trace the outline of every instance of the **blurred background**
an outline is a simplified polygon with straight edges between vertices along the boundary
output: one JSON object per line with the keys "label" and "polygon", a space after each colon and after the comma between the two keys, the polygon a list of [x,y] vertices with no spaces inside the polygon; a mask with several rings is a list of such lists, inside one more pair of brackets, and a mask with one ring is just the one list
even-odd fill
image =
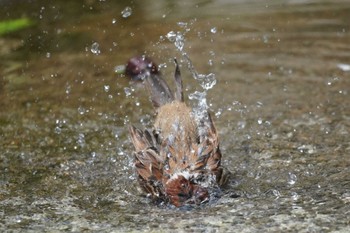
{"label": "blurred background", "polygon": [[[101,231],[114,232],[127,231],[176,231],[211,232],[238,231],[349,232],[350,212],[350,145],[349,141],[350,121],[350,16],[350,2],[343,0],[324,1],[300,0],[277,1],[203,0],[186,1],[150,0],[79,0],[75,1],[41,0],[0,0],[0,232],[33,231]],[[141,127],[150,127],[154,114],[146,91],[116,71],[134,55],[146,55],[154,60],[167,80],[171,80],[174,70],[174,56],[179,60],[186,90],[186,101],[195,108],[201,100],[206,100],[219,131],[223,156],[223,163],[233,174],[230,187],[217,202],[189,210],[179,210],[155,205],[142,195],[135,179],[133,168],[132,146],[127,135],[127,125],[131,123]],[[194,78],[196,73],[204,79]],[[194,66],[190,67],[188,57]]]}

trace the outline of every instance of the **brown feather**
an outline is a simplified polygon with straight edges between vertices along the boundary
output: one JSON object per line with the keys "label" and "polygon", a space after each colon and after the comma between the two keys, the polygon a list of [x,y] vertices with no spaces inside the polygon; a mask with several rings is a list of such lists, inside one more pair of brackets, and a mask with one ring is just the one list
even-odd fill
{"label": "brown feather", "polygon": [[192,111],[183,101],[182,81],[178,64],[175,59],[176,67],[175,74],[176,94],[171,93],[170,89],[158,73],[152,76],[146,77],[145,84],[151,92],[151,97],[153,104],[157,109],[157,116],[155,120],[153,130],[147,130],[142,131],[132,126],[129,127],[130,136],[135,149],[135,168],[138,175],[139,182],[144,191],[155,197],[171,203],[176,206],[180,206],[187,203],[194,203],[198,204],[208,200],[209,194],[208,189],[211,184],[215,186],[224,184],[227,178],[221,166],[221,153],[219,147],[219,143],[218,134],[211,117],[209,113],[198,125],[193,115]]}

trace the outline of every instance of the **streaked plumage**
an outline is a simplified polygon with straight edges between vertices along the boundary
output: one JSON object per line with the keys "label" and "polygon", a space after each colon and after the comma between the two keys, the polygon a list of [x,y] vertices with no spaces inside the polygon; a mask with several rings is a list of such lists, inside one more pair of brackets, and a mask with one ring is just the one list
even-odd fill
{"label": "streaked plumage", "polygon": [[[135,167],[139,183],[144,191],[149,194],[155,199],[168,202],[178,207],[187,204],[199,204],[209,200],[214,190],[216,190],[225,183],[227,177],[223,173],[223,169],[221,165],[221,153],[219,147],[218,134],[209,113],[199,122],[194,117],[191,109],[184,102],[182,87],[182,81],[178,65],[175,59],[176,66],[175,73],[176,93],[172,92],[165,81],[161,76],[154,63],[149,58],[137,57],[130,60],[126,69],[127,74],[142,80],[150,92],[152,102],[156,110],[157,115],[152,129],[148,129],[140,130],[133,126],[129,127],[130,134],[132,142],[135,148]],[[201,127],[201,133],[198,132]]]}

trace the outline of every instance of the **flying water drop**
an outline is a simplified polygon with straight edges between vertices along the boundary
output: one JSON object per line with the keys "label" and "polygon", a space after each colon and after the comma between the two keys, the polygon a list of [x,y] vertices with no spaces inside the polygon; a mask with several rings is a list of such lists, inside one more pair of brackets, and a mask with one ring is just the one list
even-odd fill
{"label": "flying water drop", "polygon": [[131,16],[132,12],[132,8],[131,7],[128,7],[124,8],[124,9],[121,13],[123,18],[129,18],[127,17]]}
{"label": "flying water drop", "polygon": [[128,87],[125,87],[124,90],[125,94],[127,97],[131,95],[133,91],[133,89]]}
{"label": "flying water drop", "polygon": [[104,90],[105,92],[109,92],[110,88],[110,86],[108,85],[104,85]]}
{"label": "flying water drop", "polygon": [[185,42],[184,35],[180,32],[178,32],[170,31],[166,36],[170,42],[174,43],[174,44],[179,51],[182,51],[184,47],[184,40]]}
{"label": "flying water drop", "polygon": [[297,180],[297,176],[294,174],[290,172],[288,174],[288,182],[290,185],[294,185],[295,184]]}
{"label": "flying water drop", "polygon": [[91,45],[91,49],[90,50],[93,54],[98,55],[101,53],[100,49],[99,48],[99,44],[96,42],[95,42]]}
{"label": "flying water drop", "polygon": [[211,73],[206,75],[200,74],[198,74],[197,79],[198,80],[201,82],[200,84],[204,90],[208,90],[213,88],[215,85],[217,81],[215,75],[216,74]]}

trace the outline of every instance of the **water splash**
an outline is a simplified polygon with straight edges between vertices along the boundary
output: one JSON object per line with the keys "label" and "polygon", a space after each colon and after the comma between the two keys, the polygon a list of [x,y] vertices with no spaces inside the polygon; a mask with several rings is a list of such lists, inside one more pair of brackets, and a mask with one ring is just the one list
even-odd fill
{"label": "water splash", "polygon": [[104,85],[104,90],[105,92],[109,92],[110,88],[110,86],[108,85]]}
{"label": "water splash", "polygon": [[80,106],[79,106],[77,110],[79,111],[77,112],[81,115],[84,115],[86,111],[86,109],[84,107]]}
{"label": "water splash", "polygon": [[57,134],[61,134],[63,129],[65,126],[67,122],[65,119],[61,120],[57,119],[55,123],[56,123],[56,125],[54,129],[54,132]]}
{"label": "water splash", "polygon": [[[207,126],[202,122],[207,122],[208,116],[208,106],[206,98],[207,91],[211,89],[215,86],[217,82],[215,74],[211,73],[207,74],[199,74],[196,70],[189,56],[184,49],[185,47],[185,35],[191,30],[190,27],[197,20],[193,20],[188,23],[184,22],[178,22],[178,26],[183,29],[180,31],[171,31],[167,33],[165,37],[174,44],[178,51],[180,51],[184,61],[185,62],[194,79],[198,81],[204,91],[203,92],[199,91],[194,92],[189,95],[189,99],[197,101],[197,105],[193,109],[193,113],[196,120],[199,126],[199,135],[203,130],[203,134]],[[212,28],[211,31],[212,33],[216,33],[216,28]]]}
{"label": "water splash", "polygon": [[185,41],[184,36],[181,32],[177,31],[178,32],[170,31],[166,36],[170,42],[174,43],[174,44],[179,51],[183,51],[184,46],[185,42],[183,41]]}
{"label": "water splash", "polygon": [[119,65],[114,67],[114,72],[118,74],[122,74],[125,70],[125,65]]}
{"label": "water splash", "polygon": [[127,18],[132,15],[132,8],[127,6],[128,7],[124,8],[125,9],[121,11],[121,14],[123,18]]}
{"label": "water splash", "polygon": [[194,79],[199,81],[202,88],[206,91],[213,88],[216,84],[217,81],[216,78],[215,74],[211,73],[207,74],[199,74],[196,70],[190,58],[186,52],[182,53],[183,57],[187,64],[188,68],[190,71]]}
{"label": "water splash", "polygon": [[86,143],[85,139],[85,135],[83,133],[79,133],[77,140],[78,141],[76,141],[79,146],[83,148],[83,146],[84,148]]}
{"label": "water splash", "polygon": [[193,93],[189,94],[189,99],[192,100],[197,100],[198,102],[198,106],[200,110],[207,110],[208,108],[208,106],[206,100],[206,92],[202,92],[196,91]]}
{"label": "water splash", "polygon": [[205,91],[203,92],[196,91],[193,93],[189,94],[189,99],[192,100],[196,100],[197,102],[197,106],[194,106],[193,109],[193,114],[198,126],[199,137],[200,136],[201,138],[201,135],[205,135],[207,131],[207,125],[203,125],[203,122],[207,122],[208,116],[207,108],[208,109],[209,108],[207,103],[206,96],[207,93]]}
{"label": "water splash", "polygon": [[297,176],[293,173],[289,172],[288,175],[288,184],[293,185],[295,184],[297,180]]}
{"label": "water splash", "polygon": [[134,90],[134,89],[127,87],[125,87],[124,90],[126,97],[130,96]]}
{"label": "water splash", "polygon": [[350,64],[340,63],[336,65],[338,66],[337,67],[341,70],[345,72],[346,72],[350,71]]}
{"label": "water splash", "polygon": [[65,92],[68,96],[70,94],[72,89],[71,85],[70,85],[67,83],[65,87]]}
{"label": "water splash", "polygon": [[281,197],[281,194],[279,190],[275,189],[274,190],[273,188],[272,193],[276,198],[277,199]]}
{"label": "water splash", "polygon": [[93,54],[98,55],[101,53],[100,49],[99,48],[99,44],[96,42],[94,42],[91,46],[90,50]]}
{"label": "water splash", "polygon": [[198,74],[197,80],[201,81],[200,82],[200,84],[204,90],[208,90],[213,88],[216,84],[217,81],[215,75],[216,74],[210,73],[206,75],[204,74]]}
{"label": "water splash", "polygon": [[298,149],[300,153],[304,153],[313,154],[316,152],[315,149],[316,148],[312,145],[302,145],[297,148]]}
{"label": "water splash", "polygon": [[299,194],[296,192],[292,192],[291,194],[291,198],[293,201],[297,201],[299,198]]}

